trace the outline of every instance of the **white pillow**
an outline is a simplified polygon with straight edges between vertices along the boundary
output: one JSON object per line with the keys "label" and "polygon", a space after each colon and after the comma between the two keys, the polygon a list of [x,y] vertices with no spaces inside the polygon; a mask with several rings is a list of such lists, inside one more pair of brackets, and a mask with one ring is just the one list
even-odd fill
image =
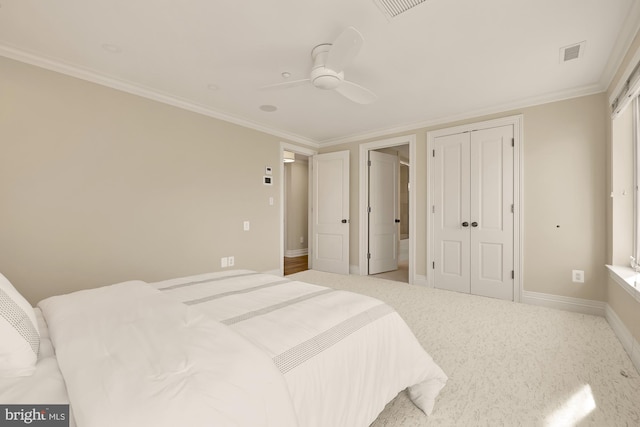
{"label": "white pillow", "polygon": [[35,313],[33,308],[2,274],[0,274],[0,377],[14,377],[31,375],[34,371],[38,356],[40,339]]}

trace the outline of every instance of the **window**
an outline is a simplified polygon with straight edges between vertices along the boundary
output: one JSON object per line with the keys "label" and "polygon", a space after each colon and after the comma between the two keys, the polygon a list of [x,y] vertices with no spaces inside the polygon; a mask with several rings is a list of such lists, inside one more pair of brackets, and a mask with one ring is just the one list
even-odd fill
{"label": "window", "polygon": [[[611,172],[612,222],[612,266],[610,270],[615,274],[612,278],[640,302],[640,243],[640,98],[636,90],[627,95],[628,101],[623,105],[612,105],[614,109],[612,125],[612,168]],[[628,81],[625,89],[629,90]]]}

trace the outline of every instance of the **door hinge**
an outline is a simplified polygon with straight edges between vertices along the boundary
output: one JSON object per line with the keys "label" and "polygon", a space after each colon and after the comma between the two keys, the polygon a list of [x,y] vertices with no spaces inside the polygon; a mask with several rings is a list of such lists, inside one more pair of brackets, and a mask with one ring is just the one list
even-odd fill
{"label": "door hinge", "polygon": [[367,255],[367,259],[371,259],[371,253],[368,253]]}
{"label": "door hinge", "polygon": [[432,269],[435,269],[435,262],[432,262]]}
{"label": "door hinge", "polygon": [[513,137],[511,142],[512,142],[511,146],[512,144],[512,148],[513,146],[514,148],[515,140]]}
{"label": "door hinge", "polygon": [[512,270],[511,273],[511,278],[514,279],[514,270]]}
{"label": "door hinge", "polygon": [[368,160],[368,166],[371,167],[372,165],[372,164],[371,160]]}
{"label": "door hinge", "polygon": [[435,205],[432,205],[432,213],[435,213]]}
{"label": "door hinge", "polygon": [[514,204],[511,204],[511,213],[514,213]]}
{"label": "door hinge", "polygon": [[436,149],[432,150],[432,157],[435,157],[435,150]]}
{"label": "door hinge", "polygon": [[370,207],[368,207],[367,210],[368,213],[371,213],[372,212],[372,208]]}

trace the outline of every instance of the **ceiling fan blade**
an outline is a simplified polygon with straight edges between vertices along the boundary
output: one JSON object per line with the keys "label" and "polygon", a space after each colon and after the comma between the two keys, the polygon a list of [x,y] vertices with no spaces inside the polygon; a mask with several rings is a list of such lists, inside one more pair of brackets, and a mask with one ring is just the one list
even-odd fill
{"label": "ceiling fan blade", "polygon": [[280,83],[279,83],[263,86],[259,89],[267,90],[270,89],[283,88],[287,88],[294,87],[302,85],[311,81],[310,79],[303,79],[299,80],[288,81]]}
{"label": "ceiling fan blade", "polygon": [[358,53],[363,45],[364,39],[361,33],[353,27],[348,27],[343,31],[333,43],[328,53],[325,67],[338,72],[342,71],[346,65],[352,61]]}
{"label": "ceiling fan blade", "polygon": [[371,104],[378,98],[372,91],[357,84],[349,81],[343,81],[335,90],[343,96],[352,101],[361,104]]}

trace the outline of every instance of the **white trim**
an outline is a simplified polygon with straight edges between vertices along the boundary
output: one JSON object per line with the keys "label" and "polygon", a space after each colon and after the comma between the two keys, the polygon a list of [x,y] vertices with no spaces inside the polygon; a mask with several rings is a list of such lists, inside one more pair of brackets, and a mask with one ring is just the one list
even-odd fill
{"label": "white trim", "polygon": [[523,128],[524,116],[520,114],[496,119],[446,128],[427,132],[427,197],[426,228],[427,232],[426,265],[426,283],[428,287],[434,287],[432,266],[433,258],[433,226],[430,206],[434,204],[432,197],[434,183],[431,174],[433,167],[433,159],[430,154],[434,148],[436,137],[475,130],[484,129],[508,125],[512,125],[514,129],[514,162],[513,166],[514,180],[514,211],[513,233],[514,243],[513,247],[514,267],[514,285],[513,294],[515,302],[520,302],[523,294],[523,269],[524,263],[522,258],[524,253],[523,247],[524,243],[523,198],[523,167],[524,163],[522,147],[524,142],[524,133]]}
{"label": "white trim", "polygon": [[624,266],[618,266],[606,265],[609,271],[609,275],[611,279],[620,286],[635,299],[640,303],[640,285],[637,281],[640,277],[632,268]]}
{"label": "white trim", "polygon": [[284,255],[284,257],[288,258],[292,258],[301,256],[308,255],[308,248],[302,248],[304,249],[287,250]]}
{"label": "white trim", "polygon": [[[622,26],[604,70],[599,83],[607,90],[611,84],[616,72],[620,67],[636,35],[640,29],[640,2],[634,1],[632,6]],[[613,99],[610,99],[609,106],[621,89],[624,82],[634,67],[628,68],[613,92]],[[630,64],[637,64],[640,59],[640,51],[639,49]]]}
{"label": "white trim", "polygon": [[417,273],[414,277],[414,283],[412,284],[420,286],[428,287],[427,280],[427,276],[423,275],[419,275]]}
{"label": "white trim", "polygon": [[94,83],[186,110],[262,132],[318,149],[320,144],[303,136],[280,130],[252,121],[215,110],[207,106],[185,99],[128,81],[102,74],[93,70],[83,68],[44,57],[8,46],[0,44],[0,55],[18,61]]}
{"label": "white trim", "polygon": [[[279,275],[284,275],[284,264],[285,250],[284,233],[285,235],[284,220],[285,216],[284,203],[285,193],[284,176],[285,172],[283,159],[284,151],[288,151],[311,157],[317,154],[317,151],[281,141],[280,143],[279,156],[279,175],[280,197],[280,213],[279,217],[280,235],[280,258],[279,256],[280,270]],[[311,169],[311,163],[310,161],[309,172],[309,185],[308,190],[310,194],[312,176]],[[309,229],[308,236],[308,248],[312,248],[312,234]],[[312,203],[312,198],[309,196],[309,210],[311,209]]]}
{"label": "white trim", "polygon": [[284,273],[283,273],[278,270],[269,270],[267,271],[263,271],[264,274],[269,274],[279,276],[284,276]]}
{"label": "white trim", "polygon": [[605,315],[606,319],[629,356],[638,373],[640,373],[640,344],[633,336],[626,326],[619,317],[616,312],[612,309],[610,305],[606,304],[605,311]]}
{"label": "white trim", "polygon": [[578,298],[555,295],[530,291],[524,291],[521,302],[527,304],[540,306],[568,311],[604,317],[606,304],[605,302]]}
{"label": "white trim", "polygon": [[366,253],[367,255],[368,229],[368,217],[367,212],[369,187],[368,186],[367,170],[368,151],[402,145],[409,144],[409,181],[411,184],[411,190],[409,193],[409,263],[408,271],[409,275],[409,283],[413,284],[415,280],[416,271],[416,245],[417,237],[416,233],[417,205],[417,195],[415,190],[417,177],[416,164],[416,135],[413,134],[365,143],[359,145],[359,267],[357,273],[352,274],[366,275],[368,274]]}
{"label": "white trim", "polygon": [[605,92],[607,89],[597,84],[580,88],[527,98],[514,102],[481,109],[473,110],[459,114],[444,116],[429,120],[400,126],[381,129],[369,132],[354,134],[350,136],[318,141],[318,143],[322,148],[326,147],[376,138],[382,138],[391,134],[415,132],[420,131],[426,128],[434,127],[494,114],[506,113],[508,114],[516,110],[576,98],[592,95]]}

